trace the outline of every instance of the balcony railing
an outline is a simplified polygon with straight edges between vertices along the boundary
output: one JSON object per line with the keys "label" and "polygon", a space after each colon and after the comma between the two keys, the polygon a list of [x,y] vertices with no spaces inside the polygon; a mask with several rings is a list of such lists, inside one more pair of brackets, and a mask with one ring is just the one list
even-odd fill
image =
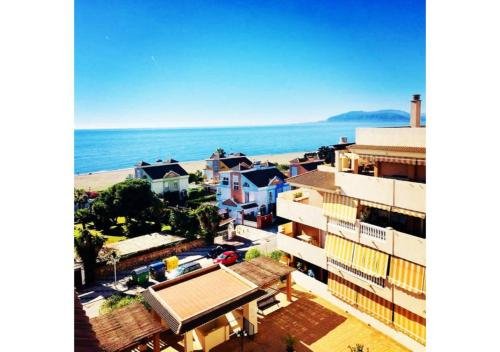
{"label": "balcony railing", "polygon": [[364,235],[372,238],[377,240],[386,241],[387,235],[387,230],[389,230],[392,228],[384,228],[374,225],[362,222],[360,222],[360,231],[361,235]]}
{"label": "balcony railing", "polygon": [[343,220],[333,219],[331,222],[335,225],[350,231],[356,231],[356,225],[355,223],[351,223]]}

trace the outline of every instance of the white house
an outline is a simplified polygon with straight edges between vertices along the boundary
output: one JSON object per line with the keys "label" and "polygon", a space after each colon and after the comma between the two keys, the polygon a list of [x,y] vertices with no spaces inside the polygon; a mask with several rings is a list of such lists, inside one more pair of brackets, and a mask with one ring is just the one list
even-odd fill
{"label": "white house", "polygon": [[151,184],[151,190],[157,194],[162,196],[171,193],[177,193],[181,199],[184,197],[189,183],[189,176],[185,169],[182,168],[177,161],[173,159],[171,159],[164,161],[160,160],[152,164],[142,161],[135,166],[135,178],[147,179]]}

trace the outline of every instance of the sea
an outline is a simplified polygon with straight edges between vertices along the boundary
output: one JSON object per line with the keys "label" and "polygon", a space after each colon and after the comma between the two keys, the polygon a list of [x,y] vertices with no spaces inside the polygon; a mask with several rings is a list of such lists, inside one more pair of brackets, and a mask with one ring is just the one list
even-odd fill
{"label": "sea", "polygon": [[83,174],[131,168],[139,161],[153,162],[159,159],[173,158],[182,162],[207,159],[219,146],[227,152],[241,152],[250,156],[254,155],[271,154],[306,151],[314,151],[322,145],[330,145],[339,143],[340,137],[347,137],[348,142],[354,142],[356,127],[371,127],[408,126],[409,122],[380,120],[360,121],[323,122],[283,125],[242,127],[182,128],[136,129],[77,129],[74,133],[74,174]]}

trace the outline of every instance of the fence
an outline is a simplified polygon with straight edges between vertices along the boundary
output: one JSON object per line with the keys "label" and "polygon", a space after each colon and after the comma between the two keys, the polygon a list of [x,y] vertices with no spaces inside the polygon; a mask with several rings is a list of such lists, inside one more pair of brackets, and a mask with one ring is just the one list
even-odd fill
{"label": "fence", "polygon": [[[158,260],[196,248],[202,247],[206,244],[202,238],[191,242],[181,243],[171,247],[163,248],[146,253],[141,253],[137,255],[120,260],[116,265],[117,271],[121,271],[130,270],[140,266],[149,264],[154,261]],[[114,269],[112,264],[100,263],[96,269],[96,278],[101,279],[111,275],[113,275]]]}

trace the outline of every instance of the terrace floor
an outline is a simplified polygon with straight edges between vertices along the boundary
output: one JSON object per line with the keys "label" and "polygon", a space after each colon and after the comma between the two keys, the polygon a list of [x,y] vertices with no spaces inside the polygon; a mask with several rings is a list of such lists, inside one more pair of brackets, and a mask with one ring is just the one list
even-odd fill
{"label": "terrace floor", "polygon": [[[258,322],[258,333],[251,339],[245,338],[242,349],[241,339],[234,337],[228,341],[212,349],[211,352],[243,351],[248,352],[285,351],[285,346],[282,339],[288,332],[299,340],[294,347],[296,352],[316,351],[320,352],[343,351],[349,351],[348,346],[354,346],[358,344],[362,344],[371,351],[378,352],[387,352],[410,351],[397,342],[323,299],[307,291],[298,285],[293,285],[293,302],[287,303],[283,292],[277,295],[281,302],[279,307],[273,307],[266,310],[264,316],[259,315]],[[169,345],[174,341],[168,341],[169,347],[162,351],[183,351],[182,347],[183,343],[181,339],[177,344]],[[195,343],[195,348],[200,345]]]}

